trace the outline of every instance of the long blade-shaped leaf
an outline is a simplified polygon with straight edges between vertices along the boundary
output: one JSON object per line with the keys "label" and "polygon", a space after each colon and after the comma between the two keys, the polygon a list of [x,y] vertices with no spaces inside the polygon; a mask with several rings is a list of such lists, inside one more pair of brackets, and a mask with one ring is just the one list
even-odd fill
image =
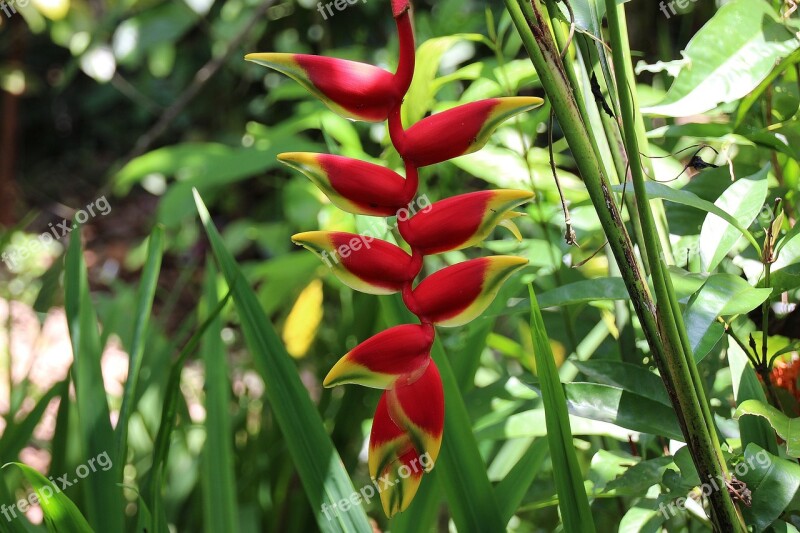
{"label": "long blade-shaped leaf", "polygon": [[[65,269],[65,306],[74,357],[72,371],[82,445],[82,454],[85,460],[113,452],[115,444],[100,362],[102,350],[94,308],[89,295],[87,273],[80,244],[80,228],[76,225],[71,234]],[[123,511],[121,490],[117,485],[120,464],[115,463],[106,471],[98,470],[81,483],[81,487],[85,490],[89,522],[96,531],[121,531],[123,527]]]}
{"label": "long blade-shaped leaf", "polygon": [[[206,442],[202,456],[204,515],[204,530],[210,533],[218,531],[239,531],[238,514],[236,506],[236,489],[234,479],[234,463],[229,412],[229,386],[227,362],[221,336],[222,322],[218,316],[211,321],[209,335],[205,335],[201,348],[202,357],[205,364],[206,388]],[[209,314],[211,309],[218,304],[216,281],[217,272],[210,260],[207,265],[204,286],[204,304],[201,308],[201,318],[205,319]]]}
{"label": "long blade-shaped leaf", "polygon": [[529,291],[531,304],[531,330],[534,346],[537,373],[540,381],[542,401],[544,406],[548,440],[561,513],[565,531],[576,531],[591,532],[595,531],[593,520],[583,482],[583,478],[573,444],[565,394],[562,387],[543,320],[532,286]]}
{"label": "long blade-shaped leaf", "polygon": [[130,345],[129,366],[116,432],[116,444],[117,460],[120,465],[124,464],[126,454],[128,423],[135,401],[136,388],[141,367],[147,327],[149,322],[163,253],[163,227],[157,226],[152,233],[149,240],[147,256],[139,289],[137,306],[134,316],[133,338]]}
{"label": "long blade-shaped leaf", "polygon": [[[51,482],[36,470],[22,463],[10,463],[19,468],[34,490],[36,498],[29,496],[28,502],[38,503],[41,507],[49,531],[53,532],[76,533],[92,533],[93,530],[73,502]],[[124,531],[121,529],[113,531]]]}
{"label": "long blade-shaped leaf", "polygon": [[322,420],[299,377],[296,367],[258,303],[257,297],[247,284],[233,258],[224,246],[221,237],[213,225],[209,214],[199,195],[195,192],[196,204],[217,261],[232,291],[235,304],[241,319],[244,336],[254,358],[254,362],[266,385],[266,393],[277,421],[281,428],[320,529],[325,532],[346,531],[371,531],[366,515],[360,506],[351,507],[348,512],[336,513],[334,504],[349,497],[355,492],[352,484],[332,443],[325,430]]}

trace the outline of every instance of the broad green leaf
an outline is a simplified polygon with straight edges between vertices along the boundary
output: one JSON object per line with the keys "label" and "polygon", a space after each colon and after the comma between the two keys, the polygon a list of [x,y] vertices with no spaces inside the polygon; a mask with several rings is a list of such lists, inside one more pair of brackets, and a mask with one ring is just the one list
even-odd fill
{"label": "broad green leaf", "polygon": [[128,425],[130,416],[134,409],[134,403],[136,396],[136,388],[141,370],[147,331],[150,320],[154,297],[159,275],[163,252],[163,229],[158,225],[153,231],[149,240],[146,260],[139,286],[137,305],[133,317],[133,336],[129,345],[129,366],[116,431],[116,451],[117,461],[122,465],[126,457]]}
{"label": "broad green leaf", "polygon": [[550,455],[553,466],[553,473],[558,494],[562,522],[566,531],[574,531],[591,532],[595,531],[594,523],[583,481],[584,476],[580,469],[573,441],[567,410],[568,401],[561,384],[545,326],[532,286],[528,286],[531,305],[531,334],[533,339],[536,364],[541,387],[541,395],[544,406]]}
{"label": "broad green leaf", "polygon": [[662,380],[658,375],[639,365],[611,360],[598,360],[583,361],[570,360],[580,371],[600,384],[614,386],[629,392],[640,395],[671,407],[671,403]]}
{"label": "broad green leaf", "polygon": [[[476,427],[476,435],[479,440],[503,440],[533,437],[543,437],[547,435],[547,431],[545,423],[545,412],[541,407],[503,417],[501,421],[493,421],[485,426]],[[573,435],[594,435],[608,437],[627,442],[632,432],[612,423],[584,418],[570,414],[569,419]]]}
{"label": "broad green leaf", "polygon": [[755,89],[774,67],[777,60],[790,54],[800,45],[794,35],[778,20],[778,16],[769,4],[760,0],[734,0],[722,6],[708,22],[693,37],[682,54],[688,59],[690,66],[683,68],[671,86],[664,99],[659,104],[642,109],[642,113],[679,117],[701,114],[715,108],[720,104],[736,101]]}
{"label": "broad green leaf", "polygon": [[746,483],[752,494],[752,505],[748,507],[742,507],[742,512],[748,524],[751,524],[756,532],[764,531],[769,525],[776,521],[793,500],[797,498],[800,487],[800,466],[796,463],[769,453],[755,444],[749,444],[745,450],[742,462],[732,469],[736,476]]}
{"label": "broad green leaf", "polygon": [[664,436],[671,439],[683,442],[683,436],[673,409],[652,399],[629,392],[617,387],[588,383],[569,383],[564,386],[569,412],[573,415],[610,423],[636,431]]}
{"label": "broad green leaf", "polygon": [[630,298],[622,278],[613,277],[579,281],[568,284],[543,292],[537,298],[541,308],[558,307],[583,303],[588,303],[599,300],[624,300]]}
{"label": "broad green leaf", "polygon": [[709,277],[697,294],[693,296],[683,313],[689,340],[696,360],[701,361],[724,333],[721,326],[717,321],[718,316],[726,316],[744,314],[759,306],[769,297],[771,290],[754,288],[741,278],[730,274],[716,274]]}
{"label": "broad green leaf", "polygon": [[[13,465],[19,468],[24,476],[34,489],[36,497],[30,496],[27,502],[35,502],[40,505],[44,516],[48,531],[55,533],[94,533],[92,528],[72,501],[55,485],[36,470],[22,463],[7,463],[3,468]],[[122,528],[114,531],[123,531]],[[99,530],[103,532],[112,530]],[[97,471],[91,475],[97,475]]]}
{"label": "broad green leaf", "polygon": [[605,487],[605,491],[612,491],[616,494],[623,495],[637,496],[646,492],[648,488],[660,482],[666,469],[673,464],[673,459],[669,456],[664,456],[653,459],[642,461],[630,467],[619,477],[609,482]]}
{"label": "broad green leaf", "polygon": [[258,370],[266,385],[266,396],[272,407],[272,413],[281,429],[320,530],[327,532],[350,531],[355,532],[372,531],[362,506],[354,506],[348,512],[335,513],[330,521],[322,511],[322,504],[330,507],[353,494],[355,490],[327,433],[319,414],[298,374],[296,366],[280,341],[270,321],[261,308],[255,295],[247,283],[233,258],[226,249],[199,195],[195,192],[197,208],[219,266],[229,285],[241,320],[244,336]]}
{"label": "broad green leaf", "polygon": [[[749,400],[767,401],[764,389],[746,355],[736,342],[730,342],[727,351],[727,355],[731,372],[733,393],[737,406]],[[774,434],[768,422],[760,417],[744,417],[738,421],[743,450],[751,443],[757,444],[773,454],[778,454],[778,449]]]}
{"label": "broad green leaf", "polygon": [[[691,192],[673,188],[658,182],[649,181],[645,183],[648,199],[659,198],[672,202],[696,208],[719,217],[733,226],[757,249],[759,249],[759,245],[753,236],[749,232],[746,225],[742,225],[735,217],[718,206],[699,197]],[[616,185],[611,188],[616,192],[622,192],[623,185]],[[633,193],[629,186],[625,192],[632,195]]]}
{"label": "broad green leaf", "polygon": [[800,418],[790,418],[773,406],[757,400],[747,400],[739,405],[734,415],[734,418],[739,418],[743,415],[752,415],[762,417],[766,419],[781,439],[785,441],[787,453],[790,457],[800,458]]}
{"label": "broad green leaf", "polygon": [[297,137],[276,137],[275,140],[259,142],[252,148],[232,147],[216,143],[185,143],[156,149],[131,161],[117,173],[113,180],[115,191],[120,194],[126,193],[131,187],[152,175],[159,175],[164,179],[171,177],[176,178],[161,199],[158,210],[158,221],[169,227],[175,227],[193,211],[192,188],[206,192],[264,172],[278,167],[277,154],[288,151],[316,151],[320,146]]}
{"label": "broad green leaf", "polygon": [[[748,227],[758,215],[764,205],[768,191],[767,182],[768,165],[761,171],[750,177],[736,181],[716,200],[715,205],[724,211],[732,215],[742,227]],[[701,229],[700,238],[700,255],[703,271],[712,272],[740,238],[739,232],[714,213],[709,213],[706,218]]]}
{"label": "broad green leaf", "polygon": [[109,469],[95,472],[80,483],[86,497],[88,521],[97,531],[121,531],[123,523],[123,505],[121,489],[117,485],[123,465],[116,462],[114,437],[100,362],[103,349],[100,339],[94,305],[89,295],[87,271],[81,247],[81,228],[74,224],[65,261],[65,307],[74,359],[71,373],[74,384],[80,432],[81,452],[84,460],[98,457],[104,453],[114,455],[114,462]]}
{"label": "broad green leaf", "polygon": [[[239,531],[238,510],[236,504],[236,485],[234,475],[234,466],[235,460],[233,451],[232,426],[229,413],[230,403],[230,386],[227,356],[222,340],[222,322],[217,315],[209,325],[209,333],[205,336],[201,345],[201,352],[205,367],[205,404],[207,415],[205,423],[206,440],[201,459],[202,474],[201,479],[203,496],[204,530],[209,533],[220,531]],[[204,285],[204,304],[200,309],[200,319],[205,320],[217,305],[219,300],[216,284],[218,275],[210,260],[206,266]]]}

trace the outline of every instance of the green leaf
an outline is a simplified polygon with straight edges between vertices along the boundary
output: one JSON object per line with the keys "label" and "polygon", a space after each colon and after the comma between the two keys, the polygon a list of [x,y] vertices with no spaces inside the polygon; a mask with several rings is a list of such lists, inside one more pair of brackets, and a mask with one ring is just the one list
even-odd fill
{"label": "green leaf", "polygon": [[[768,191],[767,181],[768,165],[755,175],[735,182],[715,201],[715,205],[735,218],[742,227],[748,227],[758,215],[763,207]],[[703,270],[707,272],[713,271],[735,244],[739,238],[739,233],[736,228],[732,227],[714,213],[709,213],[704,221],[700,235],[700,257]]]}
{"label": "green leaf", "polygon": [[733,469],[739,479],[745,482],[752,493],[752,505],[748,507],[742,507],[742,512],[748,524],[753,525],[754,531],[759,532],[763,531],[780,517],[792,501],[797,497],[800,486],[800,467],[797,463],[776,456],[754,444],[749,444],[745,450],[743,461]]}
{"label": "green leaf", "polygon": [[136,397],[136,389],[142,365],[143,352],[147,339],[146,335],[150,318],[163,255],[163,229],[158,225],[153,231],[149,239],[147,254],[139,287],[137,305],[133,317],[133,335],[129,347],[129,362],[127,378],[124,389],[122,402],[116,430],[116,453],[118,464],[123,464],[126,457],[128,424],[130,416],[133,411]]}
{"label": "green leaf", "polygon": [[800,418],[790,418],[773,406],[757,400],[747,400],[739,405],[733,417],[737,419],[743,415],[751,415],[766,418],[779,437],[785,441],[788,455],[796,458],[800,457]]}
{"label": "green leaf", "polygon": [[715,108],[720,104],[735,101],[745,96],[758,86],[760,82],[768,76],[778,59],[792,53],[800,44],[791,32],[779,22],[778,16],[769,4],[760,0],[734,0],[722,6],[708,22],[693,37],[682,54],[687,58],[691,66],[681,70],[663,100],[657,105],[642,109],[642,113],[679,117],[701,114]]}
{"label": "green leaf", "polygon": [[[103,349],[99,336],[97,319],[89,293],[86,267],[81,248],[81,229],[75,223],[65,260],[65,306],[74,359],[72,371],[80,430],[82,461],[115,451],[115,444],[100,362]],[[81,487],[85,492],[89,522],[97,531],[121,531],[123,524],[123,506],[121,490],[117,485],[120,475],[121,464],[113,464],[108,470],[95,472],[81,483]]]}
{"label": "green leaf", "polygon": [[702,360],[725,332],[717,321],[718,316],[745,314],[759,306],[769,297],[771,290],[751,287],[745,280],[731,274],[715,274],[708,278],[698,293],[691,299],[684,312],[684,319],[688,336],[695,358],[698,362]]}
{"label": "green leaf", "polygon": [[662,380],[658,375],[639,365],[611,360],[593,360],[585,361],[569,360],[574,365],[583,373],[601,384],[617,387],[629,392],[651,399],[668,406],[672,405]]}
{"label": "green leaf", "polygon": [[0,440],[0,461],[11,461],[17,458],[19,453],[29,442],[35,428],[40,422],[48,406],[53,398],[69,390],[69,381],[65,380],[56,384],[42,396],[24,420],[13,425],[7,426]]}
{"label": "green leaf", "polygon": [[[777,259],[771,266],[770,284],[776,292],[782,292],[792,290],[800,286],[800,234],[788,235],[781,241]],[[759,287],[764,285],[763,278],[759,283]],[[800,227],[800,224],[795,224],[795,228]]]}
{"label": "green leaf", "polygon": [[495,488],[496,498],[500,505],[503,518],[509,520],[515,513],[542,467],[548,455],[548,441],[544,439],[536,439],[529,447],[513,468]]}
{"label": "green leaf", "polygon": [[[55,533],[90,533],[94,531],[73,502],[55,485],[36,470],[22,463],[7,463],[3,468],[13,465],[19,468],[27,480],[32,486],[35,492],[36,498],[29,496],[28,501],[37,501],[43,512],[48,531]],[[102,531],[123,531],[120,520],[120,530],[99,530]],[[101,472],[95,472],[90,475],[96,475]]]}
{"label": "green leaf", "polygon": [[455,34],[430,39],[424,42],[417,48],[415,69],[412,82],[404,98],[403,109],[403,120],[406,125],[414,124],[423,118],[433,107],[436,87],[433,83],[439,70],[441,59],[447,51],[460,41],[483,42],[487,41],[485,36],[478,34]]}
{"label": "green leaf", "polygon": [[[203,449],[201,466],[202,470],[201,480],[203,494],[204,530],[209,533],[220,531],[239,531],[238,514],[236,503],[236,486],[234,476],[234,462],[232,428],[229,412],[230,406],[230,385],[226,352],[221,338],[222,324],[220,318],[216,315],[209,327],[209,334],[204,337],[201,347],[202,358],[205,366],[206,385],[205,404],[207,414],[205,426],[206,434],[206,443]],[[204,304],[200,309],[200,319],[205,320],[219,303],[216,284],[217,274],[210,260],[206,266],[204,285]]]}
{"label": "green leaf", "polygon": [[684,438],[673,409],[663,404],[646,397],[626,391],[618,387],[588,383],[569,383],[564,386],[569,412],[574,415],[600,421],[612,423],[631,430],[663,436],[683,442]]}
{"label": "green leaf", "polygon": [[195,199],[200,217],[209,239],[215,258],[231,289],[236,307],[241,319],[244,336],[258,371],[266,384],[266,395],[272,407],[272,413],[280,427],[320,529],[325,532],[351,531],[355,532],[372,531],[362,506],[354,506],[346,513],[333,513],[332,520],[328,519],[322,509],[323,504],[329,507],[353,494],[355,490],[327,433],[323,422],[298,374],[295,364],[283,345],[231,255],[226,249],[199,195],[195,190]]}
{"label": "green leaf", "polygon": [[664,473],[669,466],[673,464],[673,459],[669,456],[664,456],[649,460],[642,461],[630,467],[619,477],[609,482],[605,487],[605,491],[609,492],[613,491],[616,495],[621,495],[638,496],[647,492],[648,488],[660,482]]}
{"label": "green leaf", "polygon": [[[763,387],[747,357],[738,344],[731,342],[728,348],[727,353],[732,380],[733,393],[736,404],[740,405],[749,400],[758,400],[766,403],[766,397]],[[771,453],[778,454],[778,449],[773,431],[766,420],[759,417],[746,417],[739,420],[739,429],[743,449],[751,443],[757,444]]]}
{"label": "green leaf", "polygon": [[614,277],[587,280],[584,280],[560,286],[558,288],[543,292],[538,298],[539,304],[542,308],[558,307],[583,303],[590,303],[597,300],[624,300],[630,298],[622,278]]}
{"label": "green leaf", "polygon": [[580,469],[573,441],[568,415],[567,406],[568,401],[564,394],[541,313],[532,287],[529,287],[531,307],[531,334],[533,339],[536,364],[541,387],[541,395],[544,406],[547,431],[547,436],[561,515],[565,531],[574,531],[591,532],[595,531],[594,523],[583,481],[584,477]]}
{"label": "green leaf", "polygon": [[[760,249],[756,240],[744,226],[738,222],[736,218],[716,205],[701,198],[691,192],[673,188],[658,182],[649,181],[645,183],[646,191],[649,199],[660,198],[676,203],[696,208],[718,216],[736,228],[756,249]],[[622,192],[624,185],[616,185],[611,188],[616,192]],[[629,186],[626,190],[627,194],[634,195]]]}

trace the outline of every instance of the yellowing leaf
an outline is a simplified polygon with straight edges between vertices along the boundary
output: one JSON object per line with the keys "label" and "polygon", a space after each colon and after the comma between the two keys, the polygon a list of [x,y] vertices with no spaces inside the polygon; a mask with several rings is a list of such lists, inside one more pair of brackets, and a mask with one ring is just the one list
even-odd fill
{"label": "yellowing leaf", "polygon": [[302,291],[289,314],[283,327],[282,338],[287,350],[293,357],[299,358],[305,356],[315,337],[323,316],[323,294],[322,281],[318,279],[313,281]]}

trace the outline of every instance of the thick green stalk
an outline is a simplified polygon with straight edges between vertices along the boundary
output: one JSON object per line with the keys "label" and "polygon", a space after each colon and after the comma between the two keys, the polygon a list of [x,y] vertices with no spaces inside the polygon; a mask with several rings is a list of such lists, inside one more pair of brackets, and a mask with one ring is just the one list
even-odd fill
{"label": "thick green stalk", "polygon": [[[635,110],[639,108],[632,59],[630,51],[626,19],[624,9],[619,9],[618,14],[620,22],[619,31],[620,42],[625,44],[621,50],[624,62],[626,78],[633,84],[625,88],[631,99]],[[651,201],[651,210],[655,215],[656,228],[665,260],[669,264],[674,264],[674,258],[672,253],[666,221],[666,216],[663,206],[663,202],[659,199],[655,199]],[[649,143],[642,113],[636,113],[634,119],[636,134],[641,153],[649,155]],[[645,158],[643,162],[646,171],[655,179],[655,172],[650,158]],[[635,156],[641,161],[639,156]]]}
{"label": "thick green stalk", "polygon": [[[670,299],[669,283],[662,259],[663,252],[661,248],[654,217],[647,198],[644,173],[638,156],[640,152],[635,117],[634,91],[629,82],[624,51],[628,46],[627,38],[623,41],[620,13],[624,13],[624,6],[617,6],[616,0],[606,0],[606,4],[614,67],[618,91],[625,144],[628,154],[632,154],[630,166],[638,211],[645,239],[640,245],[644,248],[650,263],[653,282],[657,298],[657,306],[664,340],[672,349],[666,352],[675,358],[669,366],[675,373],[674,380],[681,389],[680,400],[687,403],[684,409],[685,413],[697,413],[702,419],[702,425],[693,424],[698,430],[696,434],[686,435],[693,452],[693,459],[702,479],[726,476],[725,466],[713,426],[713,423],[693,356],[685,334],[681,335],[678,323],[680,312],[671,306]],[[728,492],[724,490],[712,492],[710,496],[716,526],[723,531],[737,531],[745,529],[743,521]]]}
{"label": "thick green stalk", "polygon": [[[666,293],[662,273],[658,289],[664,296],[661,301],[667,312],[658,311],[636,260],[632,245],[602,169],[570,86],[539,0],[527,4],[525,0],[504,0],[539,75],[543,86],[552,104],[607,237],[646,337],[653,353],[699,473],[704,478],[719,473],[721,469],[681,346],[680,339]],[[730,531],[742,529],[727,491],[718,491],[711,498],[718,527]],[[654,236],[651,214],[650,224],[644,234]],[[612,3],[612,9],[616,15],[616,4]],[[636,140],[635,131],[629,137]],[[625,100],[631,105],[630,97]]]}

